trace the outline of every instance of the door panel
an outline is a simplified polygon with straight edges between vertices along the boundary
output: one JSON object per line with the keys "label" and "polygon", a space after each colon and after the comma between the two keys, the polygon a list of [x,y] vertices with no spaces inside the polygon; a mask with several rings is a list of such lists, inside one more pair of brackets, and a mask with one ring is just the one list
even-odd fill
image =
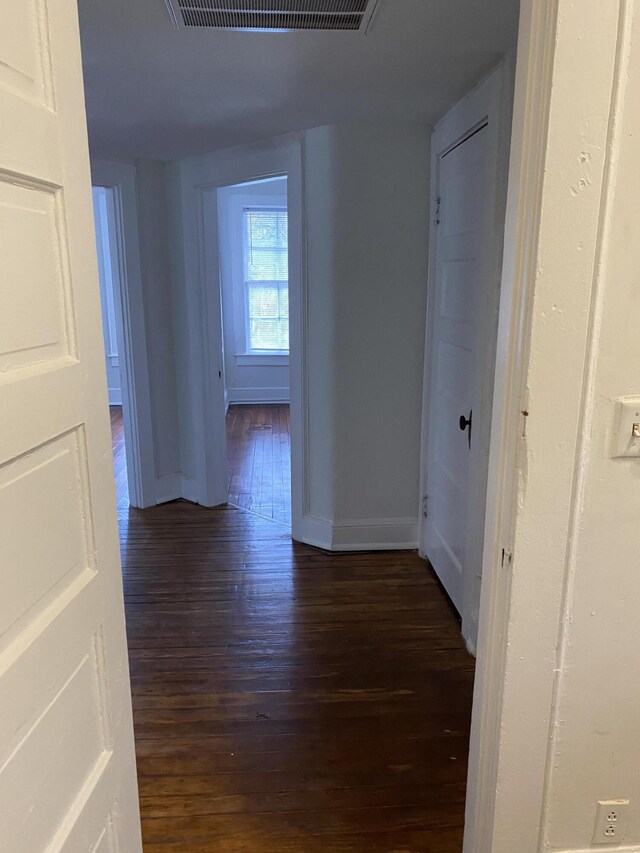
{"label": "door panel", "polygon": [[484,320],[483,246],[486,221],[485,208],[487,178],[488,134],[486,126],[440,158],[438,182],[440,206],[435,265],[435,293],[432,334],[432,355],[429,410],[428,474],[427,478],[428,512],[425,529],[425,547],[426,553],[457,609],[461,612],[467,556],[467,540],[469,525],[469,498],[472,491],[470,480],[474,474],[474,460],[477,443],[471,425],[471,448],[468,430],[460,430],[459,417],[468,418],[472,410],[477,424],[482,402],[479,398],[478,343]]}
{"label": "door panel", "polygon": [[92,850],[141,852],[109,421],[107,402],[76,6],[74,0],[0,0],[0,109],[4,127],[0,139],[0,589],[0,850],[22,853]]}

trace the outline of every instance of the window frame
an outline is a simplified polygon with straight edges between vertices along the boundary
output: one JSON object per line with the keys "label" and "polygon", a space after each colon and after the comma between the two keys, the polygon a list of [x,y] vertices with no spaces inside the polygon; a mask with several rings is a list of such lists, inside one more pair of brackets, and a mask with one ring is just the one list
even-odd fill
{"label": "window frame", "polygon": [[[240,224],[242,239],[241,251],[242,255],[242,280],[244,311],[244,325],[246,356],[250,357],[289,356],[289,349],[261,349],[251,347],[251,337],[250,326],[251,320],[249,306],[249,286],[252,282],[248,279],[248,237],[245,219],[247,212],[260,212],[265,211],[288,212],[286,204],[270,202],[257,205],[249,204],[245,201],[242,205],[241,219]],[[271,280],[254,280],[254,284],[277,285],[279,289],[283,283],[283,279]],[[286,282],[288,291],[289,282],[288,269]]]}
{"label": "window frame", "polygon": [[286,189],[283,193],[268,195],[263,194],[239,193],[230,197],[228,211],[228,247],[231,266],[233,301],[233,350],[237,366],[286,366],[289,362],[289,350],[251,350],[249,346],[248,324],[249,320],[246,292],[244,257],[245,240],[244,229],[244,210],[249,209],[265,209],[288,210]]}

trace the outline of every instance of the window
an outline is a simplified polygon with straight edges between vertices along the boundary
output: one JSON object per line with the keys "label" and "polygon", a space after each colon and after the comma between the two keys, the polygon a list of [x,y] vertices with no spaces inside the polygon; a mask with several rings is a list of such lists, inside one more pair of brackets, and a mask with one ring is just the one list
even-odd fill
{"label": "window", "polygon": [[243,208],[243,256],[247,350],[251,353],[289,353],[288,269],[288,216],[285,208]]}
{"label": "window", "polygon": [[217,192],[219,263],[222,300],[225,358],[236,366],[266,366],[283,367],[289,364],[287,177],[277,177],[244,184],[219,188]]}

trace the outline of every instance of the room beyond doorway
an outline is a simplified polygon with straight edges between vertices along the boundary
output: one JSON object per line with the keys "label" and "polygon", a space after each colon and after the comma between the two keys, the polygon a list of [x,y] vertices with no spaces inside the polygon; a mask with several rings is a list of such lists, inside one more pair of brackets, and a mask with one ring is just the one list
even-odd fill
{"label": "room beyond doorway", "polygon": [[289,404],[284,404],[230,405],[227,415],[227,441],[229,464],[229,503],[286,525],[291,526],[291,481]]}
{"label": "room beyond doorway", "polygon": [[114,468],[114,474],[117,510],[128,509],[129,505],[129,496],[126,453],[124,435],[123,408],[119,405],[110,405],[110,414]]}

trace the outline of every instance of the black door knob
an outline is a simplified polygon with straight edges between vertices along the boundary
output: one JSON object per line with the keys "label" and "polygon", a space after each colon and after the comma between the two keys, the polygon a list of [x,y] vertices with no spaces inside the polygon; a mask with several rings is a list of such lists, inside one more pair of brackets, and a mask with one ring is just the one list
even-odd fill
{"label": "black door knob", "polygon": [[472,410],[471,410],[467,419],[464,415],[460,415],[459,422],[459,427],[462,432],[468,429],[468,443],[470,449],[471,443],[472,421]]}

